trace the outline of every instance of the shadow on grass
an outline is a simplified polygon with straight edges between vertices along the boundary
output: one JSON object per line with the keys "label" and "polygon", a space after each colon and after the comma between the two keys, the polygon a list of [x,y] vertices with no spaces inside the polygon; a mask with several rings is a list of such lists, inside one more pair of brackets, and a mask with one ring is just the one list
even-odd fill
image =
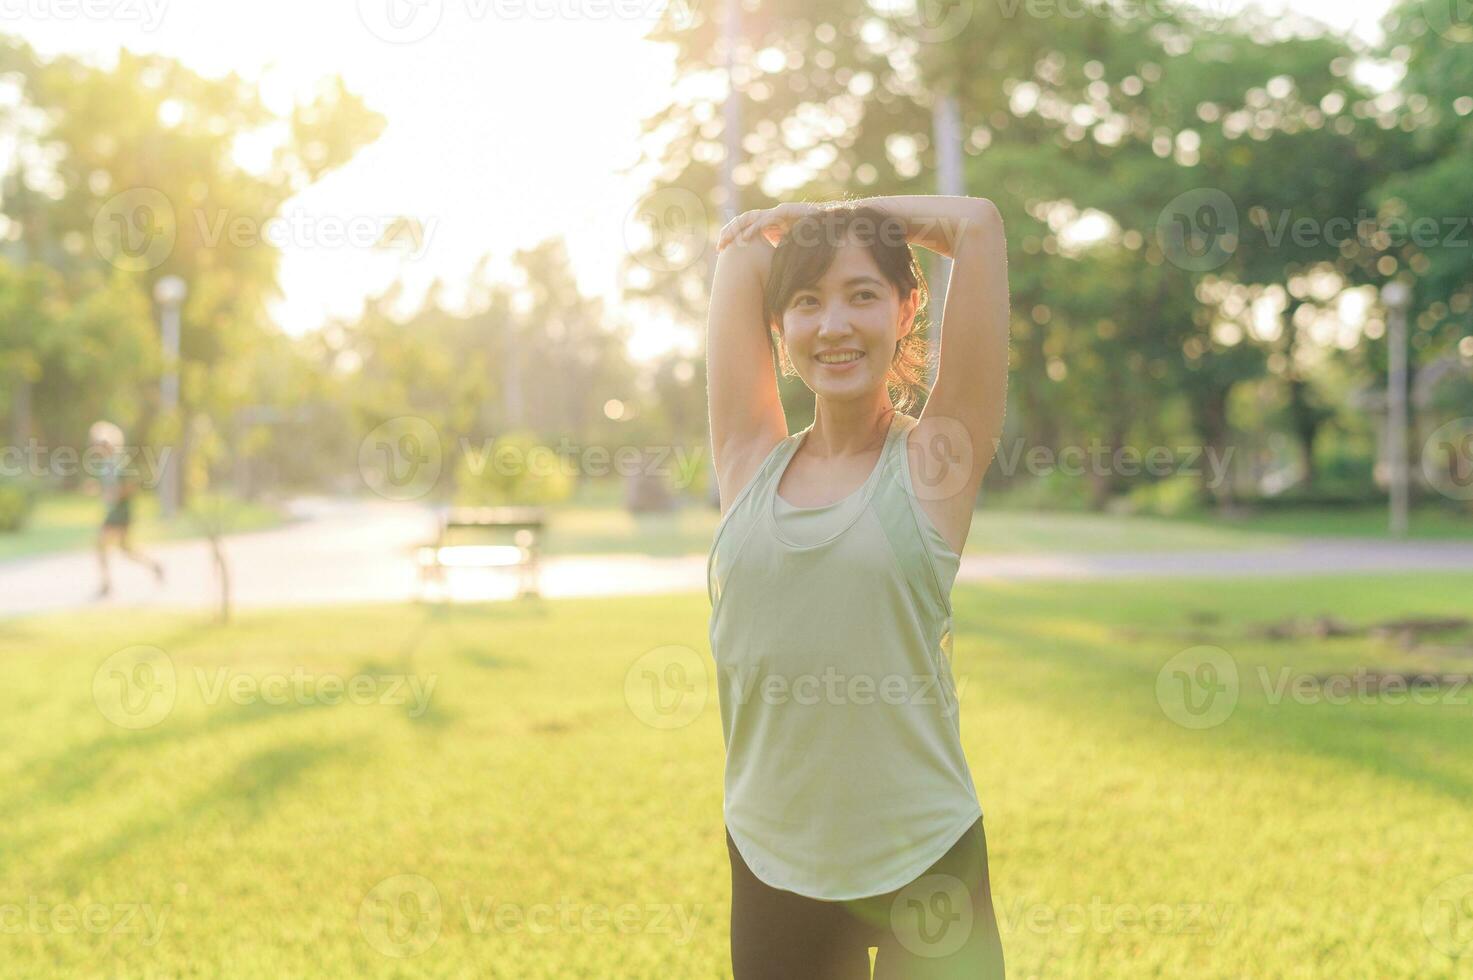
{"label": "shadow on grass", "polygon": [[[1461,696],[1461,704],[1420,705],[1409,700],[1366,703],[1300,703],[1289,693],[1276,693],[1285,660],[1262,656],[1265,646],[1228,631],[1207,642],[1248,652],[1236,654],[1241,684],[1238,704],[1223,725],[1201,731],[1188,730],[1173,723],[1155,697],[1159,670],[1185,646],[1177,641],[1138,641],[1129,646],[1081,638],[1080,634],[1109,629],[1101,620],[1075,618],[987,620],[957,612],[957,638],[965,645],[969,633],[1000,649],[1020,651],[990,658],[985,672],[967,667],[967,656],[954,668],[984,679],[983,688],[1007,689],[1033,703],[1054,708],[1073,722],[1084,718],[1113,738],[1129,735],[1191,743],[1203,752],[1247,752],[1246,766],[1274,766],[1276,753],[1301,753],[1414,786],[1464,804],[1473,803],[1473,768],[1464,752],[1473,686],[1443,693]],[[1228,620],[1223,626],[1236,632],[1248,624]],[[1349,674],[1358,668],[1353,663],[1341,670]]]}
{"label": "shadow on grass", "polygon": [[35,787],[0,813],[0,818],[7,819],[19,811],[63,807],[76,802],[77,798],[93,788],[108,774],[127,770],[134,756],[179,743],[220,734],[243,726],[278,720],[331,706],[314,702],[300,703],[293,701],[276,706],[260,700],[232,706],[227,710],[211,710],[187,722],[169,718],[151,728],[135,731],[123,731],[82,742],[49,759],[38,760],[21,771],[21,782],[31,781]]}
{"label": "shadow on grass", "polygon": [[[402,708],[406,719],[412,724],[431,729],[444,729],[459,719],[456,714],[442,707],[434,692],[439,690],[439,673],[426,674],[415,669],[412,655],[404,655],[395,662],[372,660],[360,663],[354,672],[354,676],[379,678],[381,685],[380,695],[386,705]],[[434,677],[433,687],[428,681]]]}
{"label": "shadow on grass", "polygon": [[7,617],[0,620],[0,642],[18,644],[37,641],[38,637],[36,633],[28,627],[21,617]]}
{"label": "shadow on grass", "polygon": [[525,659],[505,657],[486,649],[467,646],[458,649],[455,655],[471,665],[482,669],[493,670],[518,669],[523,670],[528,669],[529,665]]}
{"label": "shadow on grass", "polygon": [[98,842],[72,853],[58,870],[58,884],[70,893],[77,891],[105,865],[119,857],[144,848],[154,848],[156,854],[191,833],[198,833],[201,823],[214,819],[244,827],[258,821],[282,794],[303,780],[309,770],[367,753],[363,743],[324,743],[313,741],[262,750],[241,762],[230,772],[178,808],[137,821]]}

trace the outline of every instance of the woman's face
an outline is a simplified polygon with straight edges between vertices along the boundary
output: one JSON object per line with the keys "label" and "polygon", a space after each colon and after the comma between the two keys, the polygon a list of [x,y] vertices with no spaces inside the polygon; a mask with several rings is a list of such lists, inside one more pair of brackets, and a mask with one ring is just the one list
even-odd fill
{"label": "woman's face", "polygon": [[866,247],[847,242],[838,249],[832,263],[818,284],[794,292],[782,314],[783,336],[791,362],[807,386],[819,396],[841,399],[856,397],[883,386],[899,338],[910,332],[919,295],[915,291],[902,302],[895,287],[884,277]]}

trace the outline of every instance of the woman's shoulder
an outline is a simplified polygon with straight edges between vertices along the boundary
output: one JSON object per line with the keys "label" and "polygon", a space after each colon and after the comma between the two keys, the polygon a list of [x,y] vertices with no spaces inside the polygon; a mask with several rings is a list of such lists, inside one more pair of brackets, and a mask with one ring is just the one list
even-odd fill
{"label": "woman's shoulder", "polygon": [[[796,439],[798,434],[790,434],[770,444],[755,445],[749,448],[732,468],[728,483],[736,488],[731,492],[728,505],[720,508],[720,516],[724,517],[740,502],[745,499],[785,449]],[[718,486],[723,482],[718,478]]]}
{"label": "woman's shoulder", "polygon": [[898,435],[894,442],[904,449],[907,444],[910,434],[915,430],[919,423],[919,418],[897,410],[893,422]]}

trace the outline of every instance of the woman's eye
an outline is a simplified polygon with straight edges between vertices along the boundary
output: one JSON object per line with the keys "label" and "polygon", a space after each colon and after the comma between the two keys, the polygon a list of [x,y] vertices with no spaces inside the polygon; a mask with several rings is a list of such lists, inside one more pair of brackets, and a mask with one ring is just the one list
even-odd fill
{"label": "woman's eye", "polygon": [[863,290],[856,296],[863,297],[869,297],[873,298],[878,295],[869,290]]}

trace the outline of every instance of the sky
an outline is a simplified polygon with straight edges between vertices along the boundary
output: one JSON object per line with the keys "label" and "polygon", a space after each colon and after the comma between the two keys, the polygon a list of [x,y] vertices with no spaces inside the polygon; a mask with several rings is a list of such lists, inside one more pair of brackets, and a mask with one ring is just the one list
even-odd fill
{"label": "sky", "polygon": [[[98,0],[0,0],[0,31],[20,35],[44,54],[67,53],[107,65],[121,49],[166,54],[211,77],[233,72],[258,83],[269,106],[283,115],[334,74],[388,120],[384,134],[344,166],[288,202],[280,225],[282,301],[271,312],[285,330],[296,335],[320,327],[329,317],[354,318],[364,301],[402,277],[412,298],[438,276],[454,302],[478,262],[489,256],[492,277],[508,277],[512,252],[560,235],[566,240],[581,290],[620,309],[619,270],[635,208],[651,177],[649,164],[625,174],[639,159],[641,123],[669,100],[674,73],[671,48],[644,41],[665,3],[694,0]],[[626,307],[631,357],[642,360],[676,347],[693,353],[700,343],[696,330]],[[1291,8],[1371,38],[1390,0],[1287,0]],[[396,214],[417,217],[426,229],[422,248],[388,252],[367,246]],[[1238,0],[1201,0],[1219,7]]]}

